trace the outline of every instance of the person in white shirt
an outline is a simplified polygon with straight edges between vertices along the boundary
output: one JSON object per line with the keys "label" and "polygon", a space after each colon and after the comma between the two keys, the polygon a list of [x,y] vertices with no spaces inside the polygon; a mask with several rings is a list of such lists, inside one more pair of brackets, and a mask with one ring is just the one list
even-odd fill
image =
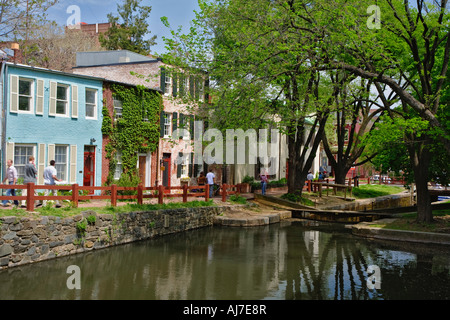
{"label": "person in white shirt", "polygon": [[213,196],[213,189],[215,181],[215,175],[212,171],[212,169],[210,169],[206,176],[206,180],[208,185],[209,185],[209,190],[210,198],[214,197]]}
{"label": "person in white shirt", "polygon": [[[57,171],[55,167],[55,160],[51,160],[49,166],[44,169],[43,178],[44,176],[44,184],[47,185],[56,185],[55,181],[61,181],[61,180],[57,178]],[[53,196],[57,196],[57,190],[55,189],[47,189],[45,192],[45,196],[48,196],[49,192],[51,192]],[[61,206],[59,200],[56,200],[56,206],[59,207]],[[43,205],[45,206],[47,202],[47,200],[43,200]]]}
{"label": "person in white shirt", "polygon": [[[18,177],[18,174],[16,169],[13,165],[13,161],[10,159],[7,160],[7,165],[8,167],[6,173],[6,177],[4,178],[3,183],[7,180],[10,185],[15,185],[17,181]],[[15,189],[8,189],[6,193],[6,196],[15,196]],[[3,205],[5,208],[8,204],[8,200],[3,200]],[[18,207],[19,203],[18,200],[14,200],[14,205]]]}

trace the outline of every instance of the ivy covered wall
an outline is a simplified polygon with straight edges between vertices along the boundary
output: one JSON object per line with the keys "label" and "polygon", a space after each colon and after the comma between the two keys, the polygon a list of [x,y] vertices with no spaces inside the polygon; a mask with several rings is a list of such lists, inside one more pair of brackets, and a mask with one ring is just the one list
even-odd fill
{"label": "ivy covered wall", "polygon": [[[121,179],[132,181],[138,179],[137,165],[138,161],[138,155],[156,151],[159,143],[160,129],[159,120],[163,106],[161,94],[155,90],[148,89],[143,86],[128,86],[111,82],[105,82],[104,87],[104,98],[102,131],[103,135],[104,150],[103,154],[104,158],[103,167],[106,174],[105,184],[111,184],[114,180],[114,174],[117,164],[116,153],[121,152],[121,164],[123,171]],[[114,100],[116,100],[116,110],[114,107]]]}

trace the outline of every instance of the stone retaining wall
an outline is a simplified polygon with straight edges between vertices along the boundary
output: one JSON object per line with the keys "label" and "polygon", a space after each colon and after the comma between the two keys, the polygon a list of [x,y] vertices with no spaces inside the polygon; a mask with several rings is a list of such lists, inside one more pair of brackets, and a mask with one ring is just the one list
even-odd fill
{"label": "stone retaining wall", "polygon": [[379,209],[392,208],[406,207],[412,205],[411,198],[409,192],[403,192],[403,193],[378,197],[369,199],[363,199],[339,205],[331,206],[321,209],[334,210],[338,210],[361,211],[367,211]]}
{"label": "stone retaining wall", "polygon": [[[98,214],[94,211],[85,211],[78,215],[67,218],[52,216],[40,216],[35,218],[11,216],[7,217],[0,217],[0,270],[7,268],[49,259],[127,243],[151,238],[159,236],[213,225],[214,217],[222,213],[224,209],[223,207],[201,207],[197,208],[169,209],[144,212],[137,212],[113,214]],[[86,224],[85,228],[79,227]]]}

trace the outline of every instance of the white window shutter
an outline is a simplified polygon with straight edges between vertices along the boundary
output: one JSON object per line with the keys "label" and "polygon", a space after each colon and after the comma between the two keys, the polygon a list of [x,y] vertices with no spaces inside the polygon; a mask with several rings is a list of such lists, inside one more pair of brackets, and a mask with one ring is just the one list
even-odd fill
{"label": "white window shutter", "polygon": [[44,183],[43,173],[45,168],[45,144],[39,144],[38,147],[37,168],[38,172],[37,183],[39,185],[43,185]]}
{"label": "white window shutter", "polygon": [[6,159],[5,163],[6,165],[6,161],[10,159],[14,161],[14,152],[15,144],[12,142],[7,142],[6,145]]}
{"label": "white window shutter", "polygon": [[36,104],[36,114],[39,115],[43,115],[44,111],[44,80],[37,80],[37,85]]}
{"label": "white window shutter", "polygon": [[19,98],[19,77],[15,75],[11,75],[10,80],[10,112],[12,113],[16,113],[18,112]]}
{"label": "white window shutter", "polygon": [[55,160],[55,144],[48,144],[48,149],[47,156],[48,162],[47,160],[47,164],[48,166],[51,160]]}
{"label": "white window shutter", "polygon": [[77,145],[71,145],[70,148],[70,178],[69,182],[70,184],[74,184],[77,183]]}
{"label": "white window shutter", "polygon": [[49,115],[52,116],[56,116],[56,106],[57,88],[57,83],[52,81],[50,83],[50,90],[49,109]]}
{"label": "white window shutter", "polygon": [[78,118],[78,86],[74,85],[72,87],[72,118]]}

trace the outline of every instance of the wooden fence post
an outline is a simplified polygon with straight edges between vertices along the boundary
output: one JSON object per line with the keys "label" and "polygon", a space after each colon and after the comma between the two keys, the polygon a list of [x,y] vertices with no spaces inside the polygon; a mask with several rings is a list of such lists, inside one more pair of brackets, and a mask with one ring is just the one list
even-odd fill
{"label": "wooden fence post", "polygon": [[183,202],[186,203],[187,201],[187,195],[188,187],[185,183],[185,185],[183,185]]}
{"label": "wooden fence post", "polygon": [[117,205],[117,186],[118,185],[115,184],[111,185],[111,205],[114,207],[118,206]]}
{"label": "wooden fence post", "polygon": [[79,196],[78,184],[72,184],[72,202],[75,208],[78,208]]}
{"label": "wooden fence post", "polygon": [[225,182],[222,186],[222,202],[226,202],[227,192],[227,185]]}
{"label": "wooden fence post", "polygon": [[204,188],[205,196],[205,201],[209,201],[209,184],[205,184]]}
{"label": "wooden fence post", "polygon": [[236,189],[236,195],[240,195],[241,193],[241,184],[237,184]]}
{"label": "wooden fence post", "polygon": [[28,183],[27,184],[27,201],[26,199],[27,207],[27,211],[34,211],[34,183],[30,182]]}
{"label": "wooden fence post", "polygon": [[164,186],[162,185],[161,184],[158,188],[158,204],[163,204],[164,192]]}
{"label": "wooden fence post", "polygon": [[141,183],[139,184],[137,189],[138,197],[137,201],[139,205],[142,205],[143,203],[143,186]]}
{"label": "wooden fence post", "polygon": [[311,192],[312,181],[310,180],[308,180],[308,192]]}
{"label": "wooden fence post", "polygon": [[319,196],[321,199],[322,195],[322,183],[319,183],[318,187],[319,191]]}

